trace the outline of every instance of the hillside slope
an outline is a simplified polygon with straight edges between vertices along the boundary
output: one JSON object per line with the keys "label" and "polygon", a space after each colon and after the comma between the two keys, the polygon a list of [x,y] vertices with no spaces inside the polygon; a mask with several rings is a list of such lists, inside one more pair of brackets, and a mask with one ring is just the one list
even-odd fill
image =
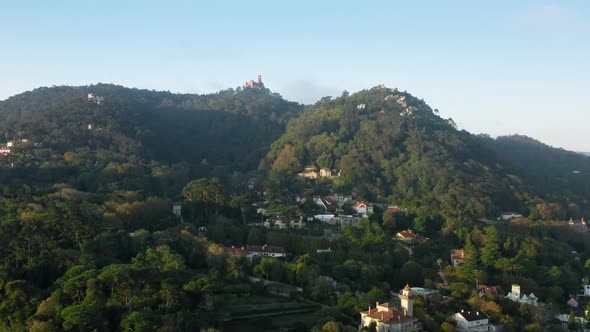
{"label": "hillside slope", "polygon": [[288,118],[297,114],[303,108],[299,104],[286,101],[278,95],[262,89],[231,89],[208,95],[173,94],[168,92],[160,92],[125,88],[113,85],[101,84],[93,86],[41,88],[12,97],[0,103],[0,141],[16,140],[24,138],[39,143],[59,153],[85,148],[93,151],[104,150],[129,156],[168,162],[186,162],[214,166],[224,166],[230,169],[251,169],[256,167],[260,157],[271,142],[282,134],[284,126]]}
{"label": "hillside slope", "polygon": [[561,201],[563,197],[573,197],[583,205],[587,205],[590,194],[590,157],[577,153],[549,146],[531,138],[520,135],[503,136],[493,139],[486,137],[481,137],[485,145],[496,152],[497,158],[511,172],[516,174],[535,189],[543,199],[553,201]]}
{"label": "hillside slope", "polygon": [[[279,171],[294,175],[302,171],[306,167],[328,168],[341,171],[341,176],[331,179],[336,190],[349,190],[358,196],[379,201],[383,201],[423,210],[423,214],[440,213],[447,216],[462,217],[481,217],[495,215],[502,210],[513,210],[526,213],[537,204],[544,202],[543,198],[558,199],[565,204],[575,203],[583,204],[582,197],[564,188],[552,187],[553,192],[551,196],[541,191],[536,178],[528,177],[527,170],[520,165],[499,157],[501,148],[465,131],[457,130],[452,120],[443,119],[422,100],[414,97],[407,93],[385,88],[380,86],[329,101],[323,101],[306,110],[301,116],[290,121],[285,134],[275,142],[265,161],[264,167],[269,170]],[[549,176],[553,174],[551,170],[547,170]]]}

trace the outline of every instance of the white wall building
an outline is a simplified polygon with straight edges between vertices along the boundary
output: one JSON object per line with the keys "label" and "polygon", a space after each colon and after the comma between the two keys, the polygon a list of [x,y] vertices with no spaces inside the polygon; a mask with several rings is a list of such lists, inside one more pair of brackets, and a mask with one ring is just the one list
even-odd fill
{"label": "white wall building", "polygon": [[324,222],[328,222],[334,220],[335,216],[334,214],[317,214],[313,216],[315,217],[314,218],[320,221]]}
{"label": "white wall building", "polygon": [[537,307],[538,305],[538,298],[532,293],[531,292],[528,296],[525,294],[521,296],[521,290],[519,285],[515,284],[512,285],[512,291],[505,297],[515,302],[524,303]]}
{"label": "white wall building", "polygon": [[489,316],[485,312],[481,311],[469,311],[461,310],[461,312],[456,313],[451,317],[456,321],[457,325],[456,331],[461,332],[490,332],[496,330],[495,326],[489,322]]}
{"label": "white wall building", "polygon": [[297,218],[289,220],[289,227],[293,229],[301,229],[305,228],[306,224],[301,218]]}
{"label": "white wall building", "polygon": [[373,213],[373,205],[370,203],[362,201],[360,201],[353,205],[353,208],[357,213],[362,215],[365,216]]}
{"label": "white wall building", "polygon": [[520,214],[515,212],[502,212],[501,217],[501,219],[505,220],[509,220],[515,218],[519,218],[524,217]]}
{"label": "white wall building", "polygon": [[270,246],[265,244],[264,246],[247,245],[245,249],[253,256],[272,257],[276,258],[281,257],[286,257],[287,255],[286,250],[281,247]]}

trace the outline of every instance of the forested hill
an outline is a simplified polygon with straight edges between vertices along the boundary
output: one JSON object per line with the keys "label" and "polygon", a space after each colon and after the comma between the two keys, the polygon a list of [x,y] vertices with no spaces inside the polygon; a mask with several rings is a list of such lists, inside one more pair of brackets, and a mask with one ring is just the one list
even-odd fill
{"label": "forested hill", "polygon": [[107,84],[99,84],[94,86],[41,88],[12,97],[0,103],[0,142],[23,139],[40,144],[54,152],[63,153],[68,152],[99,151],[139,158],[173,163],[184,162],[211,167],[225,167],[229,170],[256,168],[261,157],[265,154],[270,143],[280,136],[288,119],[296,115],[303,108],[299,104],[287,101],[265,89],[230,89],[207,95],[179,94],[133,89]]}
{"label": "forested hill", "polygon": [[487,146],[495,151],[499,160],[511,172],[517,174],[526,182],[534,186],[544,199],[558,201],[566,192],[568,196],[573,196],[584,202],[590,197],[590,157],[585,155],[549,146],[529,137],[520,135],[512,135],[499,137],[494,139],[484,136],[480,136]]}
{"label": "forested hill", "polygon": [[[172,166],[174,174],[195,177],[224,176],[235,171],[254,170],[259,165],[271,174],[301,180],[297,175],[308,166],[342,171],[340,177],[315,181],[314,190],[336,190],[373,200],[402,205],[416,210],[419,215],[428,218],[434,213],[447,217],[491,217],[502,211],[533,212],[540,203],[556,203],[572,212],[567,217],[590,211],[588,199],[590,195],[590,158],[548,146],[525,137],[515,136],[493,139],[458,130],[451,119],[443,119],[423,101],[407,93],[379,86],[334,99],[324,98],[303,112],[303,105],[287,101],[266,89],[230,89],[207,95],[180,94],[133,89],[105,84],[91,86],[41,88],[0,101],[0,142],[25,140],[36,148],[0,159],[0,167],[18,166],[0,175],[0,181],[18,178],[20,173],[34,181],[74,178],[81,189],[92,191],[104,186],[102,169],[115,170],[129,180],[132,172],[160,174],[162,167]],[[300,189],[289,187],[288,182],[270,181],[295,194]],[[128,187],[139,190],[146,184],[140,180]],[[182,180],[175,180],[175,188],[183,185]]]}
{"label": "forested hill", "polygon": [[[361,197],[415,208],[418,214],[427,218],[438,212],[446,217],[478,217],[493,216],[502,211],[517,211],[527,215],[538,204],[556,202],[564,206],[575,204],[586,207],[588,203],[585,199],[589,181],[578,183],[575,191],[571,182],[556,178],[558,173],[553,167],[558,161],[547,163],[538,156],[553,151],[546,146],[533,151],[537,175],[544,174],[544,180],[537,176],[529,176],[525,154],[518,155],[518,145],[502,139],[491,141],[457,129],[453,121],[443,119],[422,100],[403,92],[379,86],[350,95],[346,94],[333,100],[324,99],[290,122],[284,135],[274,143],[263,166],[275,173],[293,175],[303,171],[305,167],[327,168],[341,171],[340,177],[318,180],[336,190],[349,191]],[[590,172],[586,157],[571,157],[561,159],[561,169],[571,162],[585,172]],[[549,181],[550,187],[539,181]]]}

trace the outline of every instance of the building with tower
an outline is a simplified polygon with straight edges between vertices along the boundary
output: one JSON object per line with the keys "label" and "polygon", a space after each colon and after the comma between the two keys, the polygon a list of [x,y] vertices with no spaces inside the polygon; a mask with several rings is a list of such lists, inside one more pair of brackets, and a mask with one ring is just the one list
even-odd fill
{"label": "building with tower", "polygon": [[521,296],[521,292],[520,285],[516,284],[511,285],[513,286],[511,292],[505,297],[515,302],[524,303],[537,307],[538,305],[538,299],[532,292],[531,294],[527,296],[526,294]]}
{"label": "building with tower", "polygon": [[381,304],[377,302],[375,309],[369,307],[367,311],[361,312],[361,317],[360,328],[369,327],[372,323],[376,323],[376,330],[380,332],[394,332],[417,331],[423,331],[422,326],[419,320],[413,316],[414,295],[409,285],[406,285],[406,287],[400,291],[400,308],[396,308],[389,304],[390,303]]}
{"label": "building with tower", "polygon": [[407,284],[404,289],[402,289],[399,296],[400,300],[400,305],[405,316],[413,317],[413,311],[414,295],[409,284]]}
{"label": "building with tower", "polygon": [[264,83],[262,82],[261,75],[258,75],[258,77],[257,82],[256,82],[252,80],[244,84],[244,88],[260,88],[260,89],[264,88]]}

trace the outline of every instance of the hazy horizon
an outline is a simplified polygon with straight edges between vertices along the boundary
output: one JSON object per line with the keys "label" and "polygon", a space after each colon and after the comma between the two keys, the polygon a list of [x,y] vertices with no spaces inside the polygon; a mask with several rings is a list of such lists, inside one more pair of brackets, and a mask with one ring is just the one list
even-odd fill
{"label": "hazy horizon", "polygon": [[424,100],[443,117],[454,119],[458,127],[476,134],[485,133],[496,136],[518,133],[532,137],[550,145],[574,151],[590,151],[590,141],[585,139],[586,123],[590,122],[590,114],[586,111],[590,80],[589,5],[583,1],[539,2],[535,1],[480,3],[461,1],[455,5],[430,1],[407,3],[377,2],[360,6],[356,3],[338,2],[279,4],[270,1],[252,2],[195,3],[187,1],[168,3],[130,1],[126,2],[74,3],[67,1],[50,2],[5,4],[0,16],[0,40],[8,46],[0,56],[0,100],[41,86],[64,85],[85,85],[102,82],[146,89],[165,90],[181,93],[209,93],[238,86],[260,74],[269,88],[287,99],[309,104],[324,96],[339,96],[343,90],[353,92],[381,84],[405,90]]}

